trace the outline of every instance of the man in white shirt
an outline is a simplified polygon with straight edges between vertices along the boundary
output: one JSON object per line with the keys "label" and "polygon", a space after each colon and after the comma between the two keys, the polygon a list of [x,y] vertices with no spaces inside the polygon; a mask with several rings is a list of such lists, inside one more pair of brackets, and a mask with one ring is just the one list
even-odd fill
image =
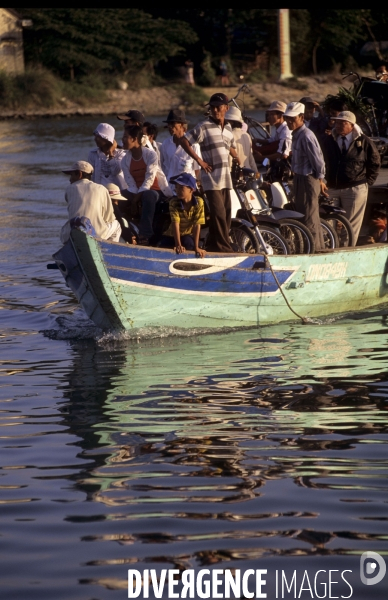
{"label": "man in white shirt", "polygon": [[265,157],[271,160],[284,159],[288,157],[291,151],[292,139],[291,132],[284,119],[284,113],[287,107],[286,103],[277,100],[272,102],[267,111],[267,118],[271,126],[275,128],[274,134],[266,140],[260,140],[261,147],[259,149],[256,145],[254,155],[257,160],[262,161]]}
{"label": "man in white shirt", "polygon": [[[165,121],[172,136],[163,142],[160,151],[162,168],[168,181],[172,178],[184,172],[189,173],[198,180],[200,175],[200,167],[196,161],[185,152],[179,143],[179,139],[183,137],[187,130],[187,120],[184,111],[179,109],[171,109]],[[194,144],[194,152],[201,158],[201,153],[199,144]]]}
{"label": "man in white shirt", "polygon": [[106,185],[110,183],[116,184],[121,188],[125,188],[125,178],[119,164],[125,155],[125,150],[118,149],[115,139],[115,130],[109,123],[100,123],[94,131],[95,142],[97,147],[89,152],[88,161],[93,167],[92,181],[99,184]]}
{"label": "man in white shirt", "polygon": [[78,217],[85,217],[89,219],[98,237],[110,241],[118,242],[121,234],[121,228],[119,222],[115,219],[111,199],[108,191],[104,186],[95,183],[90,180],[93,172],[93,168],[91,164],[85,161],[76,161],[69,169],[62,171],[69,176],[70,185],[66,188],[65,195],[67,206],[69,219],[62,228],[60,236],[61,241],[64,245],[69,239],[72,226],[72,221]]}
{"label": "man in white shirt", "polygon": [[[241,167],[249,168],[257,173],[258,169],[252,153],[252,139],[249,134],[242,130],[243,120],[241,112],[237,107],[231,106],[225,114],[225,120],[231,125],[236,146],[236,151],[239,158]],[[232,167],[232,157],[229,157],[230,165]]]}

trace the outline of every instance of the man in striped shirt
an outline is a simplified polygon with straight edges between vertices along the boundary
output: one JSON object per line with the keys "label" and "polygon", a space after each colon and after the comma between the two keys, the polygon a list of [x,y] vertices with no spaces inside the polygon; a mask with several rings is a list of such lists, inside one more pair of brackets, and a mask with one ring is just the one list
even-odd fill
{"label": "man in striped shirt", "polygon": [[[227,96],[221,92],[212,95],[208,104],[210,108],[210,116],[190,131],[185,136],[180,138],[180,143],[183,148],[201,167],[201,177],[202,185],[210,206],[210,213],[209,236],[207,246],[207,250],[215,252],[233,252],[229,238],[229,233],[231,221],[231,208],[230,189],[233,189],[229,165],[229,154],[239,162],[232,130],[229,124],[225,122],[225,115],[229,107]],[[197,155],[192,148],[193,143],[199,144],[201,150],[202,158]]]}

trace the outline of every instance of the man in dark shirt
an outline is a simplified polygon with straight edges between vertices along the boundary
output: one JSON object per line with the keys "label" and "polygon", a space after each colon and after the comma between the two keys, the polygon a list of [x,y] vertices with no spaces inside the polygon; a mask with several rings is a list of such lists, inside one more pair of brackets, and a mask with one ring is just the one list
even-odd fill
{"label": "man in dark shirt", "polygon": [[331,198],[336,198],[341,206],[346,212],[346,216],[352,225],[355,236],[355,241],[357,241],[362,223],[368,196],[368,186],[373,185],[377,177],[380,166],[380,155],[374,143],[365,135],[357,124],[355,115],[349,111],[343,111],[333,118],[335,125],[331,136],[326,136],[322,145],[326,165],[328,190]]}

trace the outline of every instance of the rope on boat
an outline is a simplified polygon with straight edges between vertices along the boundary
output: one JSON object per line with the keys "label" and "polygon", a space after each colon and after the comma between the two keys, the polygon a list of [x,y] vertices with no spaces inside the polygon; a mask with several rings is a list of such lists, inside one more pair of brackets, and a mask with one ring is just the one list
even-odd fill
{"label": "rope on boat", "polygon": [[278,287],[287,305],[291,312],[301,320],[303,324],[310,324],[315,322],[307,317],[304,317],[299,314],[293,309],[288,301],[286,296],[279,282],[271,264],[267,253],[266,255],[266,260],[273,276]]}

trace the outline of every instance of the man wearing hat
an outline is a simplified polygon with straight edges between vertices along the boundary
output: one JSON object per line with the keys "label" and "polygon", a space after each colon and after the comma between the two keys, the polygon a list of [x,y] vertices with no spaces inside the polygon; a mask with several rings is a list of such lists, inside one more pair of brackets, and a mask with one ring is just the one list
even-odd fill
{"label": "man wearing hat", "polygon": [[98,237],[106,240],[118,242],[121,234],[121,228],[119,223],[115,218],[112,206],[111,198],[108,191],[104,186],[95,183],[91,181],[93,170],[92,165],[85,161],[78,161],[69,168],[62,172],[70,176],[70,185],[66,188],[65,195],[67,206],[69,219],[62,228],[60,236],[61,241],[64,245],[69,240],[73,220],[78,217],[85,217],[89,219]]}
{"label": "man wearing hat", "polygon": [[331,135],[325,137],[323,144],[323,150],[326,163],[328,191],[331,198],[336,198],[340,205],[346,212],[346,216],[352,225],[356,240],[358,238],[362,223],[368,196],[368,187],[375,183],[381,163],[379,153],[373,141],[365,135],[357,124],[355,114],[349,111],[342,111],[336,116],[331,118],[335,124]]}
{"label": "man wearing hat", "polygon": [[117,144],[115,140],[115,130],[110,124],[104,123],[100,123],[94,131],[94,138],[97,147],[89,152],[88,161],[93,167],[92,181],[104,185],[109,183],[113,183],[117,185],[122,189],[126,187],[125,179],[120,166],[121,161],[125,155],[125,151],[117,148]]}
{"label": "man wearing hat", "polygon": [[[236,106],[231,106],[226,113],[225,118],[232,128],[234,138],[236,145],[236,150],[241,166],[244,167],[249,168],[256,172],[258,171],[257,166],[252,153],[252,138],[242,129],[243,121],[241,112]],[[230,156],[230,164],[232,161],[232,157]]]}
{"label": "man wearing hat", "polygon": [[[189,173],[197,179],[199,179],[200,167],[196,161],[188,155],[179,143],[179,139],[184,136],[187,130],[187,120],[184,111],[179,109],[171,109],[165,122],[171,135],[172,136],[163,141],[160,152],[162,169],[166,175],[167,181],[181,173],[185,172]],[[193,149],[196,154],[201,157],[200,148],[198,144],[194,144]]]}
{"label": "man wearing hat", "polygon": [[145,121],[145,117],[144,116],[140,111],[136,110],[128,110],[125,114],[117,115],[117,119],[125,121],[124,122],[124,126],[137,125],[142,127]]}
{"label": "man wearing hat", "polygon": [[[125,114],[117,115],[117,119],[124,121],[124,129],[129,126],[133,126],[135,125],[143,128],[145,122],[145,117],[140,111],[136,110],[128,110]],[[144,134],[141,142],[142,146],[146,147],[152,150],[156,151],[153,147],[152,143],[149,139],[147,134]],[[158,156],[158,162],[159,160],[159,155],[157,151]]]}
{"label": "man wearing hat", "polygon": [[318,198],[321,191],[326,195],[325,174],[325,165],[322,152],[316,137],[313,132],[304,125],[304,116],[305,106],[298,102],[292,102],[287,105],[284,117],[292,135],[292,151],[291,168],[294,174],[294,190],[296,210],[305,215],[304,222],[310,230],[314,239],[316,252],[324,251],[324,243],[320,219]]}
{"label": "man wearing hat", "polygon": [[[204,121],[200,123],[184,137],[180,137],[180,143],[185,151],[201,166],[201,177],[202,185],[209,203],[210,213],[209,235],[207,249],[216,252],[233,252],[229,238],[229,233],[231,221],[231,203],[230,192],[232,185],[229,163],[229,154],[239,162],[232,130],[229,124],[225,122],[225,115],[228,109],[229,100],[225,94],[217,93],[212,95],[208,104],[210,108],[210,116]],[[192,147],[195,142],[199,144],[203,160],[195,153]]]}
{"label": "man wearing hat", "polygon": [[[275,128],[275,133],[266,140],[260,140],[261,148],[255,147],[255,156],[258,160],[262,160],[266,157],[271,160],[275,160],[288,157],[291,151],[292,138],[290,130],[284,120],[284,115],[287,105],[283,101],[274,100],[266,111],[268,121],[271,126]],[[259,143],[257,139],[255,143]]]}
{"label": "man wearing hat", "polygon": [[[327,128],[327,118],[320,104],[311,97],[302,97],[299,102],[305,106],[304,118],[304,122],[307,127],[315,134],[320,144],[322,139],[325,135],[325,131]],[[315,112],[318,112],[318,116],[315,118]]]}

